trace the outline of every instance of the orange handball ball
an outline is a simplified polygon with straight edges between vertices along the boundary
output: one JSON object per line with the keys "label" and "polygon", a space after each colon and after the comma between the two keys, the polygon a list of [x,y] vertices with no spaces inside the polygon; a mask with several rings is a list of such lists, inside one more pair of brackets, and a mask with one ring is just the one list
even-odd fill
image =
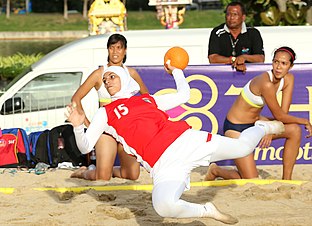
{"label": "orange handball ball", "polygon": [[184,49],[180,47],[176,46],[171,48],[166,52],[166,53],[164,57],[164,64],[166,67],[166,63],[169,59],[171,65],[182,70],[184,70],[187,66],[189,62],[189,56],[185,49]]}

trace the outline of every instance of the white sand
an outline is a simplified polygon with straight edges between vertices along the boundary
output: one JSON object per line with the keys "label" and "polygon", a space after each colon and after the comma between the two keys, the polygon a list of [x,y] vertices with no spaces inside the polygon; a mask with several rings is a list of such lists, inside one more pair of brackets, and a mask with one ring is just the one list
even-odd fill
{"label": "white sand", "polygon": [[[47,188],[96,186],[101,188],[117,186],[152,184],[152,180],[143,168],[141,171],[141,175],[138,181],[131,181],[113,178],[110,182],[99,181],[93,182],[78,179],[70,178],[71,170],[52,170],[40,175],[19,171],[14,173],[7,169],[0,169],[0,225],[46,226],[67,225],[140,225],[144,226],[149,225],[225,225],[221,223],[208,218],[176,219],[160,218],[152,208],[151,197],[151,190],[139,191],[131,190],[115,191],[105,191],[87,190],[80,193],[71,192],[41,191],[35,190],[35,188]],[[236,217],[240,222],[235,225],[258,226],[294,226],[301,226],[312,225],[312,165],[297,165],[294,171],[293,180],[309,181],[300,185],[294,185],[286,183],[274,183],[266,185],[260,185],[256,183],[249,183],[244,185],[216,186],[193,186],[190,191],[184,193],[183,198],[189,201],[203,203],[210,201],[214,202],[219,209]],[[260,174],[266,179],[280,179],[282,167],[278,166],[259,166]],[[202,181],[207,168],[199,168],[192,173],[192,182]],[[15,188],[12,190],[2,188]]]}

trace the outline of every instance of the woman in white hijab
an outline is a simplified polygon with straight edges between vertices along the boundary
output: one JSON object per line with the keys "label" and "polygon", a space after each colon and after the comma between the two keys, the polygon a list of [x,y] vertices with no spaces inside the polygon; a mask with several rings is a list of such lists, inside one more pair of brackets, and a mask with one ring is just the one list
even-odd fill
{"label": "woman in white hijab", "polygon": [[[189,189],[190,183],[190,171],[199,166],[208,166],[210,162],[242,157],[251,153],[264,135],[271,133],[283,133],[284,124],[276,121],[257,121],[256,125],[245,130],[238,139],[231,138],[192,129],[185,121],[170,121],[168,116],[164,111],[170,109],[188,101],[190,97],[190,88],[185,78],[182,70],[174,68],[169,63],[167,72],[173,75],[177,88],[177,92],[158,96],[146,94],[133,96],[138,90],[138,86],[130,76],[126,77],[123,71],[115,67],[110,67],[105,71],[103,79],[105,86],[113,101],[109,104],[99,109],[86,132],[84,130],[83,124],[85,116],[75,109],[75,102],[68,107],[67,117],[74,127],[74,132],[78,146],[82,153],[90,152],[100,135],[104,132],[111,134],[118,142],[122,143],[126,153],[134,156],[153,177],[153,183],[152,200],[155,211],[162,217],[186,218],[193,217],[209,217],[224,223],[233,224],[238,222],[236,218],[220,212],[213,203],[199,204],[188,202],[181,199],[184,190]],[[229,149],[234,150],[229,153]]]}

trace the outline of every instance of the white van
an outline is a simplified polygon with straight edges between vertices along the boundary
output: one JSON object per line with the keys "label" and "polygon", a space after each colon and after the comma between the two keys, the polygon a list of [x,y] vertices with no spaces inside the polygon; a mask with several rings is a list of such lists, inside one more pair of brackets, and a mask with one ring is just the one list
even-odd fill
{"label": "white van", "polygon": [[[107,63],[107,50],[106,46],[109,35],[100,35],[89,37],[74,41],[59,48],[53,51],[31,66],[30,69],[21,74],[10,83],[0,97],[0,128],[22,127],[29,133],[35,131],[52,128],[65,122],[64,109],[66,105],[70,102],[72,96],[77,89],[86,79],[88,75],[100,65]],[[195,32],[187,30],[164,31],[130,31],[122,33],[128,39],[127,65],[161,65],[166,51],[171,47],[175,45],[179,45],[184,47],[188,50],[191,57],[190,63],[196,63],[201,64],[205,63],[202,59],[201,54],[206,55],[200,42],[194,42],[185,36]],[[98,102],[95,90],[93,90],[83,100],[84,109],[86,109],[87,117],[91,118],[98,107]],[[197,30],[198,34],[204,34],[205,38],[209,36],[209,30]]]}
{"label": "white van", "polygon": [[[77,89],[86,79],[89,74],[99,66],[107,63],[107,52],[106,45],[109,35],[97,35],[74,41],[59,48],[48,54],[11,82],[0,97],[0,128],[22,127],[29,133],[35,131],[52,128],[65,122],[65,118],[64,113],[65,107],[70,101],[73,94]],[[134,66],[138,65],[142,66],[147,65],[163,65],[163,56],[168,49],[173,46],[180,46],[184,48],[188,51],[190,58],[189,65],[203,65],[208,64],[207,56],[209,35],[212,29],[206,29],[151,30],[133,31],[127,31],[122,33],[128,40],[127,60],[126,64]],[[312,48],[309,42],[312,40],[312,29],[308,26],[296,27],[271,27],[259,28],[265,43],[266,63],[271,61],[271,54],[275,48],[284,45],[288,45],[294,48],[298,55],[298,62],[312,62],[311,56],[307,55],[312,52],[306,48]],[[83,100],[83,104],[88,118],[92,118],[92,116],[98,107],[98,102],[95,90],[92,90]],[[300,36],[298,38],[298,32],[294,32],[294,29],[300,32]]]}

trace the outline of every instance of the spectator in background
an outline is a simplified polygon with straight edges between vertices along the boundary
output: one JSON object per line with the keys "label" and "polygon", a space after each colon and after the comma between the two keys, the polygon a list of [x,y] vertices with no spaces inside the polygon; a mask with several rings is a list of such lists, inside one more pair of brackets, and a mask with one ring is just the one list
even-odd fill
{"label": "spectator in background", "polygon": [[211,33],[209,38],[208,59],[210,63],[219,63],[230,64],[238,71],[246,72],[246,63],[259,63],[264,62],[265,57],[264,56],[263,41],[260,32],[255,28],[246,27],[245,21],[246,17],[246,12],[244,6],[239,2],[232,2],[227,5],[226,10],[226,14],[225,18],[226,22],[214,28]]}

